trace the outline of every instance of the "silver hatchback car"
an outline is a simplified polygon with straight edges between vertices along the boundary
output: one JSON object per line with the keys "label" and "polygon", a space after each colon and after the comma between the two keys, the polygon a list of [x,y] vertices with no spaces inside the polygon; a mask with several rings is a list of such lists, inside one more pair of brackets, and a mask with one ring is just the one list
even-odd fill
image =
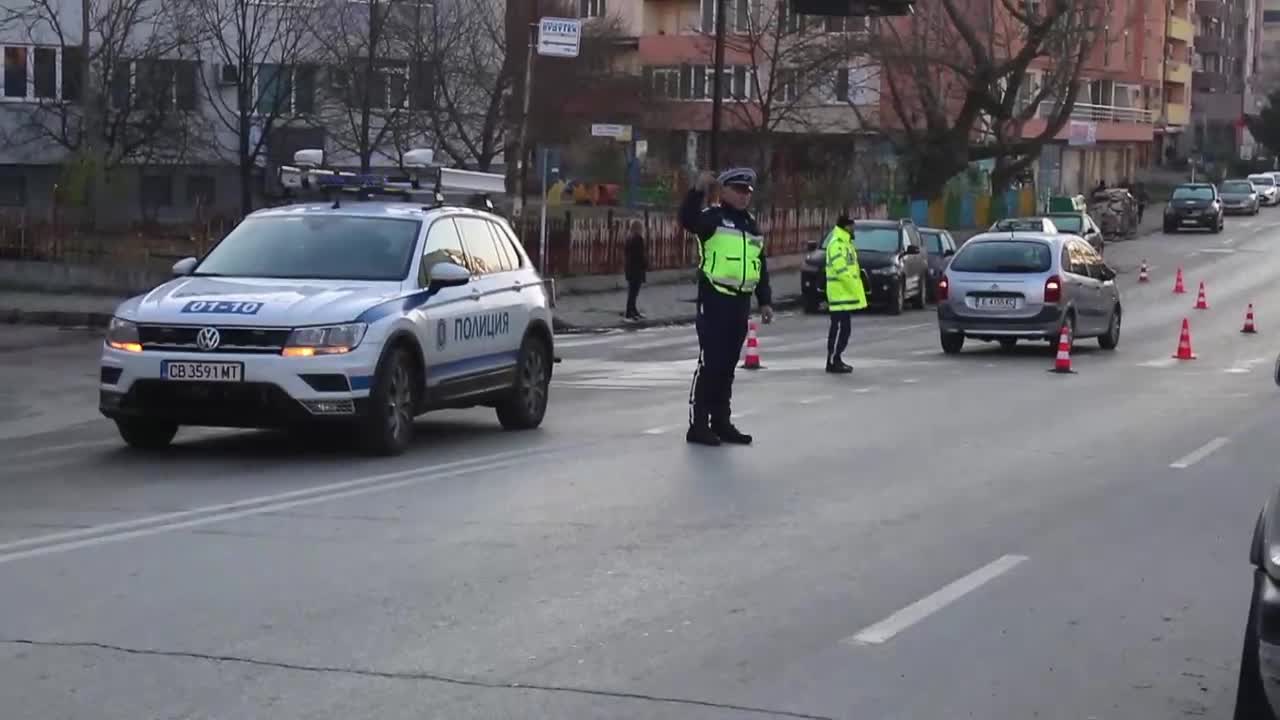
{"label": "silver hatchback car", "polygon": [[1074,235],[1016,232],[982,233],[964,244],[952,260],[937,286],[937,311],[942,349],[948,354],[959,354],[966,338],[999,342],[1005,349],[1013,347],[1019,339],[1056,342],[1062,326],[1069,326],[1072,339],[1096,337],[1102,349],[1114,349],[1119,341],[1122,309],[1116,274],[1087,242]]}

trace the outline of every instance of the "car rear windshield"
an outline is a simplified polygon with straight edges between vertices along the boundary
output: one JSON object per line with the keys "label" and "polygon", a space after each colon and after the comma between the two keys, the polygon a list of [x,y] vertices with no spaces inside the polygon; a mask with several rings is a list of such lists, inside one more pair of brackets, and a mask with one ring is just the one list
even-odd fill
{"label": "car rear windshield", "polygon": [[1222,192],[1226,193],[1241,194],[1248,194],[1254,192],[1253,181],[1235,181],[1223,183]]}
{"label": "car rear windshield", "polygon": [[1172,194],[1172,199],[1179,200],[1213,200],[1213,190],[1208,187],[1176,187]]}
{"label": "car rear windshield", "polygon": [[1072,215],[1052,216],[1050,219],[1057,228],[1061,231],[1072,234],[1079,234],[1083,227],[1083,219],[1081,215],[1077,214]]}
{"label": "car rear windshield", "polygon": [[899,237],[899,231],[897,227],[860,227],[855,224],[855,230],[853,242],[857,251],[873,251],[889,253],[896,253],[900,250]]}
{"label": "car rear windshield", "polygon": [[320,214],[311,216],[273,216],[245,219],[214,248],[199,265],[194,274],[219,276],[386,281],[402,280],[407,274],[420,226],[419,221]]}
{"label": "car rear windshield", "polygon": [[1255,176],[1251,176],[1247,179],[1252,183],[1256,185],[1271,186],[1275,184],[1275,180],[1272,176],[1264,175],[1259,175]]}
{"label": "car rear windshield", "polygon": [[1051,251],[1048,245],[1040,242],[1009,240],[993,240],[967,244],[962,247],[950,266],[952,270],[960,272],[1003,273],[1041,273],[1049,270],[1051,266]]}
{"label": "car rear windshield", "polygon": [[924,242],[925,248],[929,254],[940,255],[944,252],[941,234],[937,232],[921,231],[919,234]]}

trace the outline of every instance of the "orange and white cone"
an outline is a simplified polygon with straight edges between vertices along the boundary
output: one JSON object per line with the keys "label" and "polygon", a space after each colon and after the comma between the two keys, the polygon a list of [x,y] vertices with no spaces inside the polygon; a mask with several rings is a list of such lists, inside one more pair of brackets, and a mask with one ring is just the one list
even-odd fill
{"label": "orange and white cone", "polygon": [[1208,309],[1207,299],[1206,298],[1204,282],[1202,280],[1199,285],[1199,290],[1198,295],[1194,309],[1201,310]]}
{"label": "orange and white cone", "polygon": [[1192,349],[1191,338],[1188,319],[1184,318],[1182,325],[1177,352],[1172,356],[1176,359],[1181,360],[1192,360],[1197,358]]}
{"label": "orange and white cone", "polygon": [[1070,355],[1071,339],[1069,326],[1064,324],[1061,329],[1057,353],[1054,365],[1050,372],[1061,374],[1074,374]]}
{"label": "orange and white cone", "polygon": [[1186,291],[1184,286],[1183,273],[1182,268],[1178,267],[1175,280],[1175,285],[1173,291],[1176,294],[1184,294]]}
{"label": "orange and white cone", "polygon": [[1251,302],[1248,306],[1245,320],[1241,332],[1244,334],[1256,334],[1257,332],[1255,325],[1253,306]]}
{"label": "orange and white cone", "polygon": [[756,370],[765,368],[760,361],[756,322],[752,321],[749,324],[747,341],[744,361],[741,367],[748,370]]}
{"label": "orange and white cone", "polygon": [[1138,282],[1142,283],[1146,283],[1150,280],[1148,272],[1148,266],[1145,257],[1142,261],[1138,277]]}

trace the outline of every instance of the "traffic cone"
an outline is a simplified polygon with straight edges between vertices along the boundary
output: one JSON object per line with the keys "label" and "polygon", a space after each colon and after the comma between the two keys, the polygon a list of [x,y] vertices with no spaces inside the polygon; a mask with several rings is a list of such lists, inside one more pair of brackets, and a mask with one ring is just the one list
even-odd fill
{"label": "traffic cone", "polygon": [[1148,267],[1146,259],[1144,258],[1141,265],[1138,280],[1141,283],[1146,283],[1150,280],[1148,272]]}
{"label": "traffic cone", "polygon": [[1243,328],[1242,328],[1241,332],[1245,334],[1256,334],[1257,332],[1255,325],[1253,307],[1252,302],[1248,306]]}
{"label": "traffic cone", "polygon": [[1069,326],[1064,324],[1061,329],[1057,353],[1054,365],[1050,372],[1061,374],[1074,374],[1070,356],[1071,339]]}
{"label": "traffic cone", "polygon": [[1177,351],[1173,357],[1179,360],[1191,360],[1197,357],[1192,350],[1191,339],[1188,319],[1184,318],[1182,325]]}
{"label": "traffic cone", "polygon": [[1182,267],[1178,267],[1175,280],[1175,285],[1173,291],[1176,294],[1184,294],[1185,292]]}
{"label": "traffic cone", "polygon": [[756,370],[765,368],[760,361],[757,331],[757,325],[753,320],[749,325],[746,352],[742,368],[749,370]]}
{"label": "traffic cone", "polygon": [[1200,281],[1198,296],[1194,309],[1201,310],[1208,309],[1208,304],[1206,299],[1204,282]]}

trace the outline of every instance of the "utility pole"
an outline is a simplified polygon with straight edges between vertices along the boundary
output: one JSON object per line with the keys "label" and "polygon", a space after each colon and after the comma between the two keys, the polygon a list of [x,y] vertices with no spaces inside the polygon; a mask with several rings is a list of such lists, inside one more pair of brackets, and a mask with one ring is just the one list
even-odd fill
{"label": "utility pole", "polygon": [[726,0],[715,0],[715,21],[713,95],[709,156],[710,168],[714,170],[719,168],[720,159],[719,144],[721,128],[721,109],[723,98],[723,86],[725,43],[725,22]]}
{"label": "utility pole", "polygon": [[538,0],[531,0],[529,4],[531,12],[528,25],[528,41],[525,66],[522,111],[517,136],[517,147],[514,207],[514,215],[518,218],[522,217],[525,202],[528,119],[531,103],[534,55],[537,43],[538,21],[539,13]]}

